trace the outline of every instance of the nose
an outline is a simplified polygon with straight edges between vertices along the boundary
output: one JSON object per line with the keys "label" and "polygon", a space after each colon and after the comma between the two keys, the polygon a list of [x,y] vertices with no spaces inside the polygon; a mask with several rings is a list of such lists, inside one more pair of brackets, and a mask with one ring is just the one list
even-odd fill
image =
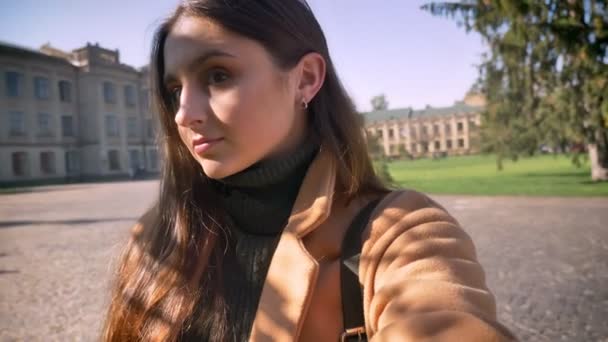
{"label": "nose", "polygon": [[177,100],[178,104],[178,109],[175,117],[175,121],[179,126],[189,127],[198,126],[204,123],[207,118],[207,103],[208,105],[207,96],[201,91],[197,91],[196,87],[185,85],[182,88]]}

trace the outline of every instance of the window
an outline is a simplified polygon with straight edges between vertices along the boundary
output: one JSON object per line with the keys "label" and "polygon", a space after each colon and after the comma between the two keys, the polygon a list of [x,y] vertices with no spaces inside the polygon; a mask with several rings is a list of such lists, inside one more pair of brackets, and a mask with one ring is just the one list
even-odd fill
{"label": "window", "polygon": [[393,138],[394,136],[394,128],[393,130],[392,128],[388,130],[388,134],[389,138]]}
{"label": "window", "polygon": [[136,117],[128,117],[127,120],[127,131],[128,137],[137,137],[137,122]]}
{"label": "window", "polygon": [[141,103],[142,101],[142,106],[144,109],[148,109],[150,106],[150,91],[148,90],[144,90],[141,94],[142,98]]}
{"label": "window", "polygon": [[34,82],[35,98],[45,100],[50,98],[50,95],[49,82],[48,78],[42,77],[36,77],[34,78]]}
{"label": "window", "polygon": [[23,176],[27,175],[28,171],[28,162],[27,153],[25,152],[15,152],[13,153],[12,154],[12,160],[13,174],[17,176]]}
{"label": "window", "polygon": [[106,119],[105,123],[106,127],[106,135],[109,137],[118,137],[119,135],[119,129],[118,122],[117,118],[113,115],[106,115]]}
{"label": "window", "polygon": [[46,113],[38,113],[38,130],[39,136],[48,136],[52,135],[51,118],[50,114]]}
{"label": "window", "polygon": [[462,122],[458,122],[457,125],[457,131],[459,132],[463,131],[463,124]]}
{"label": "window", "polygon": [[23,79],[23,75],[20,73],[11,71],[5,72],[5,93],[7,97],[14,97],[12,98],[19,97],[21,94],[22,85]]}
{"label": "window", "polygon": [[433,125],[433,133],[435,134],[439,134],[439,125],[435,125],[437,124]]}
{"label": "window", "polygon": [[158,152],[155,150],[149,150],[149,157],[150,169],[154,170],[158,169]]}
{"label": "window", "polygon": [[110,150],[109,152],[108,150],[109,169],[113,171],[120,170],[119,150]]}
{"label": "window", "polygon": [[428,153],[428,144],[427,142],[423,142],[422,145],[422,152],[426,153],[427,151]]}
{"label": "window", "polygon": [[440,150],[441,148],[440,142],[439,141],[435,141],[434,144],[434,150]]}
{"label": "window", "polygon": [[80,165],[79,156],[77,151],[66,151],[65,154],[65,162],[66,172],[69,173],[75,173],[79,171]]}
{"label": "window", "polygon": [[65,137],[73,137],[74,135],[74,127],[73,118],[74,117],[65,115],[61,117],[62,131],[62,136]]}
{"label": "window", "polygon": [[41,172],[44,174],[54,174],[55,172],[55,157],[54,152],[42,152],[40,155],[40,160]]}
{"label": "window", "polygon": [[107,103],[116,103],[116,93],[114,84],[110,82],[103,82],[103,90],[104,102]]}
{"label": "window", "polygon": [[130,150],[129,153],[130,164],[130,168],[134,171],[138,170],[140,168],[140,164],[139,151],[137,150]]}
{"label": "window", "polygon": [[147,134],[148,138],[154,138],[154,129],[152,121],[152,119],[147,119],[146,122],[146,126]]}
{"label": "window", "polygon": [[131,85],[127,85],[124,87],[124,91],[125,103],[128,107],[134,107],[136,102],[135,95],[135,90],[133,86]]}
{"label": "window", "polygon": [[61,102],[70,102],[72,101],[71,92],[71,84],[69,81],[61,80],[63,81],[59,81],[58,85],[59,89],[59,97]]}
{"label": "window", "polygon": [[112,53],[107,53],[103,52],[99,54],[100,59],[108,63],[117,63],[117,55]]}
{"label": "window", "polygon": [[416,144],[412,143],[411,146],[410,152],[411,151],[413,153],[417,152],[416,151]]}
{"label": "window", "polygon": [[452,149],[452,140],[448,140],[446,141],[447,147],[447,149]]}
{"label": "window", "polygon": [[447,123],[445,125],[445,133],[447,134],[451,132],[451,124]]}
{"label": "window", "polygon": [[458,147],[460,148],[464,148],[464,139],[458,139]]}
{"label": "window", "polygon": [[23,112],[15,111],[11,111],[9,114],[9,136],[25,136],[26,134],[25,120]]}
{"label": "window", "polygon": [[412,127],[410,130],[410,138],[415,139],[417,138],[417,132],[415,127]]}
{"label": "window", "polygon": [[428,133],[427,130],[427,126],[422,126],[422,135],[426,135]]}

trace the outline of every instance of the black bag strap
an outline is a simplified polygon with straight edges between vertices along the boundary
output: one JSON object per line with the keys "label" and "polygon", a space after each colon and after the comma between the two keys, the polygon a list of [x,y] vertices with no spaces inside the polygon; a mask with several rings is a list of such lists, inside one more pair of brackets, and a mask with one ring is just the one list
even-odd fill
{"label": "black bag strap", "polygon": [[362,290],[359,279],[358,272],[362,243],[361,236],[370,218],[371,214],[382,198],[369,202],[356,216],[346,232],[342,243],[341,264],[340,268],[341,288],[342,307],[344,327],[344,331],[341,336],[341,341],[367,341],[364,318]]}

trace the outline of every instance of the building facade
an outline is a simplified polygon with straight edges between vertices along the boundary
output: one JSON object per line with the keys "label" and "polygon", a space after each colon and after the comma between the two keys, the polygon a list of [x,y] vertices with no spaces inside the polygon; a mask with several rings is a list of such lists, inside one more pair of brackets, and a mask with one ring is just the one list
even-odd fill
{"label": "building facade", "polygon": [[14,183],[53,179],[77,180],[122,177],[141,172],[155,173],[159,171],[159,157],[156,144],[156,124],[150,109],[148,72],[146,68],[138,70],[120,62],[119,51],[106,49],[100,46],[87,43],[84,47],[66,53],[45,44],[40,50],[33,50],[8,44],[0,44],[0,119],[0,183]]}
{"label": "building facade", "polygon": [[463,101],[459,101],[449,107],[436,108],[428,106],[424,109],[416,110],[411,108],[377,111],[363,114],[366,132],[369,138],[377,139],[385,156],[394,157],[407,155],[414,158],[436,156],[472,154],[479,151],[479,136],[478,129],[481,123],[480,114],[484,107],[485,102],[482,96],[477,94],[468,94]]}

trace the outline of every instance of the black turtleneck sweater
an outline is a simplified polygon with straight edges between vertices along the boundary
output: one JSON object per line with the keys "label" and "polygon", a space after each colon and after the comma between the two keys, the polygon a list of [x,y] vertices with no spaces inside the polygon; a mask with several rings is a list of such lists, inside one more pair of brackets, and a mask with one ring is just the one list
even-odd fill
{"label": "black turtleneck sweater", "polygon": [[[262,161],[232,176],[212,182],[228,215],[229,228],[228,245],[223,260],[223,294],[227,309],[227,319],[229,334],[227,340],[240,342],[248,340],[270,262],[278,243],[279,237],[287,222],[304,176],[318,149],[315,145],[307,141],[295,153],[283,158]],[[209,335],[215,335],[209,330],[209,324],[201,324],[206,328],[202,329],[200,325],[193,327],[183,335],[183,340],[192,341],[210,341]]]}

